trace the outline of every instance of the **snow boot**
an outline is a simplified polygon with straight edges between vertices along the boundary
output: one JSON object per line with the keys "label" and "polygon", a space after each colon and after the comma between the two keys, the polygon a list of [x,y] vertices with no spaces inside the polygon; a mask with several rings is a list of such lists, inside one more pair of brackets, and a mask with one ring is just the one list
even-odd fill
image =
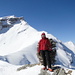
{"label": "snow boot", "polygon": [[53,72],[53,69],[49,68],[47,69],[51,72]]}
{"label": "snow boot", "polygon": [[45,67],[43,68],[41,69],[43,70],[47,70],[47,68]]}

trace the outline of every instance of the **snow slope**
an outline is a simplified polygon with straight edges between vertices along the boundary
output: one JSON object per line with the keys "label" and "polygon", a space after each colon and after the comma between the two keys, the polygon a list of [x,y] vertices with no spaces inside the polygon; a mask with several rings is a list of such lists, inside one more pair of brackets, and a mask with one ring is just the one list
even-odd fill
{"label": "snow slope", "polygon": [[56,64],[59,64],[65,66],[69,68],[74,68],[75,66],[75,61],[74,63],[75,57],[74,52],[65,46],[62,42],[52,35],[47,33],[48,32],[42,31],[38,31],[30,26],[23,18],[19,18],[14,16],[6,16],[8,17],[4,17],[0,18],[1,19],[1,23],[0,26],[2,27],[0,31],[0,60],[5,61],[12,64],[17,65],[32,64],[37,63],[39,62],[37,57],[36,55],[37,49],[37,45],[38,41],[42,38],[40,36],[42,32],[45,32],[47,37],[50,38],[55,39],[53,40],[57,41],[57,47],[56,47],[57,49]]}
{"label": "snow slope", "polygon": [[18,66],[12,65],[2,61],[0,61],[0,75],[38,75],[39,74],[42,67],[43,66],[39,66],[37,65],[33,67],[29,68],[19,71],[17,71],[17,68],[21,66]]}

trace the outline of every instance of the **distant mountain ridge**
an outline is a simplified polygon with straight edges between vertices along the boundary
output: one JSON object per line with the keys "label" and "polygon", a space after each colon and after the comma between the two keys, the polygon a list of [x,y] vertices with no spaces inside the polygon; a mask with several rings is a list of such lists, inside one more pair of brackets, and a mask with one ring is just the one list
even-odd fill
{"label": "distant mountain ridge", "polygon": [[71,50],[75,53],[75,44],[71,41],[63,43]]}

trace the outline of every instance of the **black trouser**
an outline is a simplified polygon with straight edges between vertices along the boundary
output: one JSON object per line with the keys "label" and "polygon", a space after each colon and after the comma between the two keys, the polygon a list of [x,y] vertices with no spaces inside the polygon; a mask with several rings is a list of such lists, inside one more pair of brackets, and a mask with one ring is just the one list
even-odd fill
{"label": "black trouser", "polygon": [[48,68],[51,68],[51,60],[50,55],[50,51],[46,50],[42,50],[40,51],[43,59],[43,64],[46,68],[47,66],[48,64]]}

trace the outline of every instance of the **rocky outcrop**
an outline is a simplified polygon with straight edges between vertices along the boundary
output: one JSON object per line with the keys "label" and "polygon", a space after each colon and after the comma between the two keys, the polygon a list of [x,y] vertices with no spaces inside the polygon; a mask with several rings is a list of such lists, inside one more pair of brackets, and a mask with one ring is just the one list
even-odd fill
{"label": "rocky outcrop", "polygon": [[[47,70],[42,70],[41,68],[39,75],[71,75],[72,71],[73,70],[69,70],[66,72],[64,68],[60,68],[56,69],[52,72],[51,72]],[[28,64],[26,65],[25,65],[21,67],[18,68],[17,71],[24,70],[22,69],[27,69],[27,67],[32,67],[40,64]]]}
{"label": "rocky outcrop", "polygon": [[41,70],[39,75],[71,75],[72,71],[70,70],[66,73],[64,69],[62,68],[54,70],[54,72],[53,73],[46,70]]}
{"label": "rocky outcrop", "polygon": [[16,23],[20,23],[20,21],[24,19],[23,17],[19,17],[11,16],[6,16],[8,17],[4,17],[0,18],[0,30],[4,29],[3,28],[11,27],[14,26],[12,25]]}
{"label": "rocky outcrop", "polygon": [[22,66],[17,69],[17,71],[19,71],[27,68],[28,67],[32,67],[38,64],[28,64],[23,66]]}

